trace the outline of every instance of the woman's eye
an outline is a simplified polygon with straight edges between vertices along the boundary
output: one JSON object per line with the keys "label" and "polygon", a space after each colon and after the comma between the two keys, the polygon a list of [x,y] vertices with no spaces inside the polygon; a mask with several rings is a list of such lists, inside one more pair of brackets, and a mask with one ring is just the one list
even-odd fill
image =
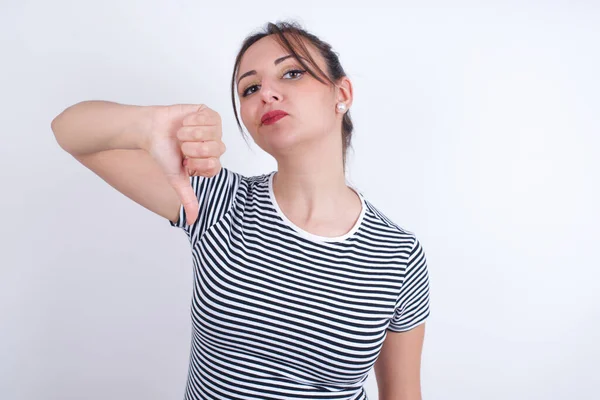
{"label": "woman's eye", "polygon": [[244,97],[248,96],[248,95],[252,93],[249,93],[250,89],[257,87],[259,85],[253,85],[251,86],[244,90],[244,91],[242,95]]}
{"label": "woman's eye", "polygon": [[[293,74],[297,76],[290,79],[297,79],[306,71],[298,69],[294,69],[286,72],[283,76],[284,77],[289,74]],[[251,89],[259,87],[261,85],[252,85],[247,88],[243,91],[242,96],[245,97],[253,93],[254,93],[254,91],[250,92],[252,90]]]}
{"label": "woman's eye", "polygon": [[288,71],[283,75],[285,76],[289,74],[300,74],[300,75],[304,73],[305,71],[297,69],[292,70]]}

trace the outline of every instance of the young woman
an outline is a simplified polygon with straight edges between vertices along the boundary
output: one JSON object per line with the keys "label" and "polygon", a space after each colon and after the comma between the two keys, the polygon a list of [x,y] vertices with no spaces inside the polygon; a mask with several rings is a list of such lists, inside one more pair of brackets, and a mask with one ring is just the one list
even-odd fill
{"label": "young woman", "polygon": [[353,97],[352,85],[331,47],[294,23],[267,24],[264,31],[247,37],[236,59],[232,79],[232,102],[237,117],[235,93],[239,95],[241,119],[255,142],[277,160],[278,170],[257,176],[246,176],[221,166],[219,158],[224,152],[220,115],[204,105],[136,106],[97,101],[79,102],[56,117],[52,124],[59,145],[107,182],[138,203],[164,217],[187,234],[192,248],[195,280],[191,310],[194,329],[185,399],[367,399],[363,384],[373,366],[381,400],[421,400],[420,369],[425,323],[429,313],[429,278],[424,250],[414,234],[393,223],[356,189],[346,184],[345,162],[353,127],[349,113]]}

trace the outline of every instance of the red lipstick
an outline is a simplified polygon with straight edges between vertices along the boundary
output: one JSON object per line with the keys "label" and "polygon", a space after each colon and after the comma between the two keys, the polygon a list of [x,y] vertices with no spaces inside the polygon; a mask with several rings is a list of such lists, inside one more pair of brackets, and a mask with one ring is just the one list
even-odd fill
{"label": "red lipstick", "polygon": [[280,119],[289,114],[281,110],[273,110],[266,113],[262,116],[261,121],[263,125],[270,125],[276,122]]}

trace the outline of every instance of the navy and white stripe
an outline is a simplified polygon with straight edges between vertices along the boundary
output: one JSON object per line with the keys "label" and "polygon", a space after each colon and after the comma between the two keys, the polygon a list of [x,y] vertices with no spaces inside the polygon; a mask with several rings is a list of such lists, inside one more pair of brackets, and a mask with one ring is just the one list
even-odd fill
{"label": "navy and white stripe", "polygon": [[354,227],[345,235],[335,238],[322,237],[302,230],[284,216],[273,195],[272,178],[276,171],[249,178],[223,167],[217,176],[209,177],[189,177],[200,204],[200,216],[192,226],[185,224],[185,210],[181,207],[178,222],[170,224],[183,230],[191,241],[194,269],[194,283],[191,310],[193,328],[189,369],[185,400],[208,399],[367,399],[363,384],[378,356],[387,331],[407,331],[424,322],[429,315],[429,280],[425,253],[415,235],[390,221],[355,189],[362,201],[362,211]]}

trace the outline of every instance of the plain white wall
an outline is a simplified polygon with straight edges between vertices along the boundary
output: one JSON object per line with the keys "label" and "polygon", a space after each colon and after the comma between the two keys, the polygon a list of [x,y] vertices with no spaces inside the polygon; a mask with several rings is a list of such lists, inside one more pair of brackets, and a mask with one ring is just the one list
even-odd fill
{"label": "plain white wall", "polygon": [[[233,4],[196,1],[3,1],[0,10],[0,71],[2,211],[0,266],[0,398],[8,400],[59,399],[182,399],[187,372],[191,330],[189,313],[192,285],[192,261],[186,235],[116,191],[58,147],[49,125],[53,117],[77,101],[97,99],[137,104],[205,103],[222,114],[226,151],[222,163],[247,176],[275,170],[275,161],[255,145],[249,150],[236,127],[230,100],[229,82],[235,55],[244,37],[268,21],[293,18],[334,46],[354,85],[354,152],[350,154],[350,180],[365,196],[398,224],[416,233],[426,250],[431,278],[431,311],[423,352],[422,381],[424,399],[473,400],[600,399],[600,300],[599,211],[600,9],[597,2],[528,2],[448,3],[399,2],[393,7],[358,6],[347,2],[253,2]],[[370,400],[378,397],[373,370],[366,385]]]}

